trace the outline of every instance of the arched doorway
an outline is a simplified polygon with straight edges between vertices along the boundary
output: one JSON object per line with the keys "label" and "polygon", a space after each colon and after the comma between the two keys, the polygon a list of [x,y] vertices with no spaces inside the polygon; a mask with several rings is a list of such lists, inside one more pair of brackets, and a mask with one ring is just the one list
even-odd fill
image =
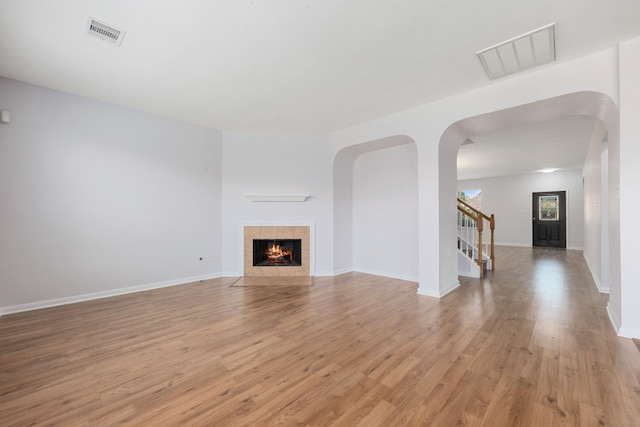
{"label": "arched doorway", "polygon": [[[541,122],[564,116],[583,115],[594,117],[601,120],[605,124],[609,137],[609,166],[608,189],[604,189],[610,209],[619,210],[619,202],[615,196],[615,190],[619,180],[619,112],[611,98],[599,92],[576,92],[515,107],[463,119],[451,124],[441,136],[438,149],[439,171],[439,218],[441,283],[449,283],[456,275],[455,241],[456,237],[455,214],[455,201],[457,177],[456,160],[458,149],[466,139],[474,135],[493,131],[502,128]],[[610,271],[613,277],[620,274],[620,258],[619,254],[620,240],[619,224],[614,220],[600,225],[608,231],[609,243],[607,248],[603,248],[602,255],[608,257]],[[610,288],[610,300],[617,304],[619,299],[620,289]]]}

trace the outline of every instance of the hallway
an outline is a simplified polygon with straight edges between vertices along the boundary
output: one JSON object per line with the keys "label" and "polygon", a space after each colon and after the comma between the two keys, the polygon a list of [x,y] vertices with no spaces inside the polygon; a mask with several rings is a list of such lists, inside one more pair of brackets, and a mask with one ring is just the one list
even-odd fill
{"label": "hallway", "polygon": [[[617,337],[606,313],[607,295],[599,294],[580,251],[548,248],[529,248],[497,247],[498,269],[486,275],[484,281],[461,278],[461,283],[467,290],[470,301],[479,300],[484,311],[488,307],[495,307],[493,315],[486,319],[479,330],[486,339],[474,358],[479,361],[484,357],[501,375],[484,420],[505,418],[505,407],[510,407],[509,418],[517,410],[522,412],[523,425],[597,425],[630,426],[637,425],[640,418],[640,353],[636,352],[632,340]],[[506,425],[515,425],[517,419],[513,418]]]}

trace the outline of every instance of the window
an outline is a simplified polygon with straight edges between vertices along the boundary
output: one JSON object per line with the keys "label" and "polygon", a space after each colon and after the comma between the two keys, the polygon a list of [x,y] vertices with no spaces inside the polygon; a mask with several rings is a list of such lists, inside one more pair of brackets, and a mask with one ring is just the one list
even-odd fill
{"label": "window", "polygon": [[475,190],[466,190],[458,191],[458,198],[474,208],[481,211],[481,192],[480,188]]}
{"label": "window", "polygon": [[540,221],[559,221],[559,196],[555,195],[547,195],[545,196],[539,196],[539,202],[538,204],[539,208],[538,217]]}

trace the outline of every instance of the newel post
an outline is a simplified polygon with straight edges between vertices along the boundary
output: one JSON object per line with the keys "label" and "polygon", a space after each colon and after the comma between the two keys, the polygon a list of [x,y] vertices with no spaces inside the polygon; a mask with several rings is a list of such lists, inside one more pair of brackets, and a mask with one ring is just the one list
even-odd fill
{"label": "newel post", "polygon": [[480,278],[484,277],[483,276],[482,253],[483,253],[482,246],[482,238],[484,218],[479,214],[477,214],[477,219],[478,241],[478,258],[477,263],[479,267],[480,273]]}
{"label": "newel post", "polygon": [[491,214],[490,218],[491,244],[490,250],[491,268],[493,271],[495,268],[494,245],[494,237],[495,221],[494,214]]}

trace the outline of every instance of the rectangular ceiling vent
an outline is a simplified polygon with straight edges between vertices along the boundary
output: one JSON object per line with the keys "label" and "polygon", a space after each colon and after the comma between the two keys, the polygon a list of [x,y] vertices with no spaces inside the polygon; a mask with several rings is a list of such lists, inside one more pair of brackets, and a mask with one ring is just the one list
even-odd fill
{"label": "rectangular ceiling vent", "polygon": [[91,18],[89,18],[87,22],[86,33],[107,42],[120,46],[125,35],[125,32],[117,29],[112,26],[103,23]]}
{"label": "rectangular ceiling vent", "polygon": [[555,24],[553,23],[476,52],[476,53],[490,79],[494,79],[502,77],[531,68],[545,64],[556,60],[555,29]]}

